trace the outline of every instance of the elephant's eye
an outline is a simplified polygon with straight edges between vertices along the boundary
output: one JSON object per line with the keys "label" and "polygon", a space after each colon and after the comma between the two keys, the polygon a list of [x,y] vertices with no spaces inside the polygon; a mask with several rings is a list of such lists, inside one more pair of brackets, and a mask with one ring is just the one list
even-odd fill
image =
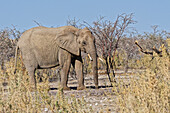
{"label": "elephant's eye", "polygon": [[84,40],[82,43],[83,46],[87,44],[86,43]]}

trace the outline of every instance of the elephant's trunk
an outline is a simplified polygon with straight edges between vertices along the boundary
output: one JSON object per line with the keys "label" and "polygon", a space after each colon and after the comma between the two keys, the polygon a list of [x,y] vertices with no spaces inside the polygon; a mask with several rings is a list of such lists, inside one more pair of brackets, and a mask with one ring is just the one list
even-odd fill
{"label": "elephant's trunk", "polygon": [[93,49],[96,51],[91,51],[91,54],[90,54],[93,60],[93,64],[92,68],[93,72],[93,77],[95,85],[95,88],[98,88],[98,69],[97,60],[97,56],[96,49]]}

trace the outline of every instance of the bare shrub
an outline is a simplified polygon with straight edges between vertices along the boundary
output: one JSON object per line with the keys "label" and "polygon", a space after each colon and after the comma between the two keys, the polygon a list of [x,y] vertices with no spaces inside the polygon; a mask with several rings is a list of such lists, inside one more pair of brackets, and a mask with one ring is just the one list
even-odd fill
{"label": "bare shrub", "polygon": [[[90,25],[86,22],[85,22],[89,27],[94,34],[96,41],[96,46],[99,57],[100,56],[105,60],[106,66],[106,71],[111,82],[113,82],[113,80],[115,76],[113,68],[115,65],[114,58],[116,51],[117,47],[118,49],[119,40],[124,36],[125,32],[127,29],[129,25],[134,23],[133,19],[132,21],[133,14],[128,14],[130,15],[124,14],[120,15],[118,15],[118,16],[115,21],[115,22],[110,21],[106,20],[104,20],[104,17],[99,17],[101,18],[97,21],[94,21],[93,24],[93,26]],[[112,75],[108,75],[111,73]],[[113,76],[113,79],[112,77]]]}
{"label": "bare shrub", "polygon": [[140,55],[138,49],[135,45],[134,42],[136,41],[137,37],[130,37],[128,38],[124,37],[121,39],[120,40],[118,51],[118,53],[122,58],[123,56],[123,61],[121,63],[122,68],[124,68],[125,73],[127,73],[129,68],[134,68],[134,66],[133,66],[136,62],[137,59],[140,59]]}
{"label": "bare shrub", "polygon": [[4,62],[9,61],[9,60],[12,56],[13,58],[15,54],[15,47],[19,37],[20,37],[21,33],[19,30],[17,30],[13,25],[13,28],[12,29],[8,28],[4,29],[0,31],[0,59],[1,69],[3,69]]}

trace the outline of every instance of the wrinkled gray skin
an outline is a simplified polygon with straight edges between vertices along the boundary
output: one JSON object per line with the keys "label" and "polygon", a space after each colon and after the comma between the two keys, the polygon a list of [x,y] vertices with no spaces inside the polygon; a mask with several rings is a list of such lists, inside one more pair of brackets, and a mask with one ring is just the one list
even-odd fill
{"label": "wrinkled gray skin", "polygon": [[15,64],[17,63],[17,53],[18,47],[20,50],[22,55],[23,61],[24,64],[27,70],[30,77],[30,85],[34,88],[36,88],[35,71],[37,69],[41,69],[50,68],[58,66],[60,66],[61,70],[60,72],[61,78],[61,86],[64,90],[68,90],[71,89],[67,86],[69,70],[71,65],[72,64],[75,69],[78,76],[78,90],[81,90],[85,88],[84,83],[83,67],[82,66],[83,62],[82,61],[81,52],[86,52],[91,55],[91,56],[93,60],[93,73],[94,77],[95,87],[98,88],[98,81],[97,64],[97,60],[95,44],[94,37],[88,28],[80,29],[78,29],[72,26],[64,26],[62,27],[54,28],[40,27],[36,27],[28,30],[23,33],[18,42],[17,45],[16,49]]}

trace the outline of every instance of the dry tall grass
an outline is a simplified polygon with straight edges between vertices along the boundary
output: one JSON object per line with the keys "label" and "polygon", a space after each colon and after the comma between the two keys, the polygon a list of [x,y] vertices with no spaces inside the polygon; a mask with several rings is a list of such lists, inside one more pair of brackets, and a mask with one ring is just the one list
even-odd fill
{"label": "dry tall grass", "polygon": [[170,112],[169,101],[170,95],[169,91],[170,77],[170,57],[167,53],[165,47],[161,47],[163,54],[162,52],[163,57],[159,57],[155,52],[154,54],[154,58],[153,60],[151,56],[144,57],[146,58],[140,61],[146,69],[143,73],[139,73],[133,77],[130,78],[128,84],[122,81],[119,81],[118,87],[114,89],[117,95],[117,104],[118,106],[117,111],[121,112],[130,113],[168,113]]}
{"label": "dry tall grass", "polygon": [[[120,80],[117,81],[117,84],[114,84],[113,90],[115,94],[113,98],[118,97],[115,101],[117,103],[116,107],[116,111],[122,113],[122,112],[129,113],[170,113],[169,104],[169,100],[170,96],[169,89],[170,61],[170,57],[167,53],[165,47],[162,47],[162,57],[157,56],[157,54],[154,54],[154,60],[151,56],[147,56],[142,59],[139,64],[143,66],[143,67],[147,69],[143,72],[138,73],[129,78],[128,81]],[[29,90],[29,76],[25,70],[24,72],[20,62],[18,62],[18,70],[16,74],[13,74],[14,68],[14,62],[12,58],[10,61],[5,64],[7,70],[0,70],[0,110],[2,113],[13,112],[25,113],[26,112],[30,113],[35,112],[61,112],[59,113],[68,112],[96,112],[89,106],[88,106],[84,99],[85,98],[78,99],[74,97],[67,98],[63,93],[62,89],[58,90],[56,95],[51,95],[49,92],[49,85],[48,76],[44,73],[43,82],[38,84],[37,92],[33,92]]]}
{"label": "dry tall grass", "polygon": [[22,63],[18,62],[18,72],[15,74],[13,74],[14,70],[14,60],[12,59],[11,58],[10,62],[6,63],[6,70],[0,70],[0,111],[3,113],[11,113],[15,112],[22,113],[33,113],[38,112],[36,113],[47,112],[55,112],[53,113],[60,112],[60,113],[67,112],[92,112],[92,109],[86,106],[86,101],[85,103],[84,98],[80,99],[76,99],[74,96],[69,98],[65,98],[62,89],[58,90],[56,95],[51,95],[49,92],[49,84],[48,77],[45,73],[44,75],[42,84],[38,83],[37,87],[37,91],[35,92],[30,91],[29,81],[29,77],[26,71],[24,72],[20,64]]}

